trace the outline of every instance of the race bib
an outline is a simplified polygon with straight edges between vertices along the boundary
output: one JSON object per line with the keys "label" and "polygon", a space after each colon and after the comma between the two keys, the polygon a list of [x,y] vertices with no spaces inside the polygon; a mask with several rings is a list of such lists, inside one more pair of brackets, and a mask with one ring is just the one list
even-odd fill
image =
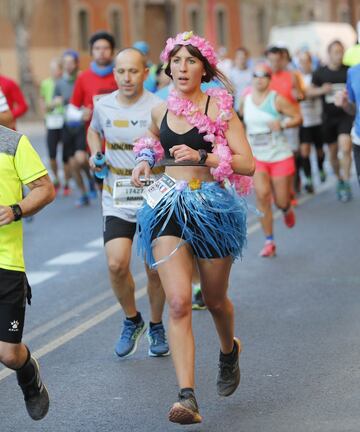
{"label": "race bib", "polygon": [[250,135],[250,144],[253,146],[257,147],[262,146],[266,146],[270,144],[271,140],[271,133],[264,133],[262,134],[258,134]]}
{"label": "race bib", "polygon": [[335,102],[335,96],[337,92],[341,91],[341,92],[345,90],[346,88],[346,84],[344,83],[335,83],[337,84],[332,84],[332,90],[330,94],[325,95],[325,102],[328,104],[334,104]]}
{"label": "race bib", "polygon": [[143,193],[144,198],[147,202],[147,203],[151,208],[155,208],[158,203],[175,187],[176,181],[166,174],[164,174],[161,178],[156,181],[146,188],[144,190],[144,195]]}
{"label": "race bib", "polygon": [[61,114],[48,114],[45,119],[46,127],[47,129],[52,130],[58,129],[62,129],[64,124],[64,116]]}
{"label": "race bib", "polygon": [[141,180],[144,186],[141,188],[136,187],[131,183],[131,179],[119,179],[115,181],[113,189],[113,203],[114,207],[118,208],[122,208],[137,209],[142,205],[143,201],[143,197],[144,187],[149,186],[155,181],[153,180]]}

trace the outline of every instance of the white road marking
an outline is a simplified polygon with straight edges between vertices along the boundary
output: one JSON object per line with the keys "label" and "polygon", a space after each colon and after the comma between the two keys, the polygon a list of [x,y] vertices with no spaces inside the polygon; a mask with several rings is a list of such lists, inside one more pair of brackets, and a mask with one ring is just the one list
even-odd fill
{"label": "white road marking", "polygon": [[[113,291],[110,289],[81,304],[67,312],[43,324],[29,332],[24,334],[24,342],[28,342],[32,340],[37,337],[47,333],[54,328],[77,316],[78,315],[88,309],[109,298],[113,297],[114,295]],[[140,280],[144,279],[146,276],[146,272],[142,272],[137,275],[134,278],[135,283],[138,284]]]}
{"label": "white road marking", "polygon": [[66,253],[58,256],[46,262],[45,265],[72,265],[81,264],[93,258],[98,255],[99,255],[100,252],[96,251],[89,251],[85,252],[79,251],[74,251],[72,252]]}
{"label": "white road marking", "polygon": [[87,248],[102,248],[104,247],[103,238],[104,237],[100,237],[96,239],[92,241],[91,241],[84,246]]}
{"label": "white road marking", "polygon": [[31,272],[27,272],[26,274],[29,281],[30,286],[34,287],[34,286],[43,282],[49,279],[58,274],[58,272],[52,271],[53,272],[47,271],[35,271]]}

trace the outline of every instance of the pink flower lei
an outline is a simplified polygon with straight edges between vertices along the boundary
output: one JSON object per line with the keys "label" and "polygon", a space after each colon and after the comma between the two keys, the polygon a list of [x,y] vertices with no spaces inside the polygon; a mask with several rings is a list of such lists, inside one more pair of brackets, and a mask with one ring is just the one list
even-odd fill
{"label": "pink flower lei", "polygon": [[189,100],[179,97],[175,89],[170,92],[167,104],[169,110],[178,116],[184,116],[189,123],[198,129],[199,133],[206,133],[204,140],[212,143],[213,149],[213,153],[219,157],[220,162],[217,168],[211,168],[210,171],[216,181],[222,182],[228,179],[240,195],[246,195],[250,193],[252,185],[251,177],[235,174],[231,166],[232,158],[232,152],[225,137],[225,133],[228,128],[228,122],[232,116],[233,97],[224,89],[214,88],[206,90],[206,94],[216,98],[216,102],[219,109],[219,115],[215,122],[208,116],[200,111],[198,107],[194,103]]}
{"label": "pink flower lei", "polygon": [[201,37],[196,35],[191,31],[188,32],[180,33],[174,38],[167,39],[165,47],[160,56],[161,60],[165,63],[168,63],[170,58],[170,54],[176,45],[181,45],[185,46],[187,45],[191,45],[199,49],[201,53],[208,61],[212,66],[217,66],[217,57],[214,49],[210,43],[205,39]]}

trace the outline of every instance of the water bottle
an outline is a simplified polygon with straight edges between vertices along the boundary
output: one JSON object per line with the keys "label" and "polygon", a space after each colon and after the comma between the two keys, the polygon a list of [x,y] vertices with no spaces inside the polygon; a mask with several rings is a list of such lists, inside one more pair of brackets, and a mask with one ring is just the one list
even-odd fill
{"label": "water bottle", "polygon": [[97,152],[93,160],[94,160],[94,164],[97,165],[95,166],[101,168],[101,171],[95,171],[95,176],[100,179],[104,179],[107,176],[108,172],[108,167],[106,164],[106,159],[104,154],[100,152]]}

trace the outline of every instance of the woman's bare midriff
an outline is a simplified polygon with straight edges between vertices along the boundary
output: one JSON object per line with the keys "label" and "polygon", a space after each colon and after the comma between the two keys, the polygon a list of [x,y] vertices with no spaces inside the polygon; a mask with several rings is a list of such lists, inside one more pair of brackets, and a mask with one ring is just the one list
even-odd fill
{"label": "woman's bare midriff", "polygon": [[180,167],[172,166],[168,166],[165,170],[166,174],[176,180],[183,180],[190,181],[193,179],[198,179],[201,181],[210,182],[215,181],[213,177],[210,173],[210,168],[206,167],[198,166],[178,166]]}

